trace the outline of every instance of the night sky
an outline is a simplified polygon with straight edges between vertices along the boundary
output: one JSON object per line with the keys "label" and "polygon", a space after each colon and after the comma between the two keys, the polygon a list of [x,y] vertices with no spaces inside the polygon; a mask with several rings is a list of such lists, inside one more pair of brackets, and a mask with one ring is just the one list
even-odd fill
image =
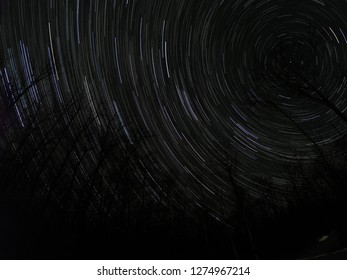
{"label": "night sky", "polygon": [[[346,92],[347,6],[345,1],[302,0],[298,1],[268,0],[140,0],[12,0],[1,1],[0,38],[1,61],[0,70],[1,82],[5,88],[12,80],[20,88],[25,88],[40,71],[41,66],[48,62],[52,72],[49,78],[32,87],[15,105],[18,131],[27,127],[26,112],[44,99],[44,109],[49,111],[51,104],[67,104],[71,98],[83,101],[83,110],[89,111],[95,119],[94,133],[105,128],[109,118],[114,119],[114,124],[125,136],[124,141],[132,142],[137,131],[150,136],[144,143],[144,153],[156,156],[155,167],[176,180],[174,191],[169,194],[161,186],[146,189],[153,200],[160,202],[163,197],[170,196],[180,208],[189,214],[191,207],[205,207],[214,218],[223,222],[226,215],[237,202],[228,175],[222,164],[230,157],[236,162],[233,170],[239,187],[245,191],[250,199],[262,197],[266,191],[259,178],[270,180],[279,202],[285,205],[285,195],[293,191],[293,175],[299,162],[309,177],[315,169],[314,165],[322,152],[337,165],[346,157],[346,150],[336,148],[347,132],[347,124],[329,106],[305,97],[292,90],[295,80],[285,84],[269,74],[277,67],[273,54],[279,51],[282,57],[308,80],[343,114],[347,107]],[[314,90],[305,84],[307,94],[314,96]],[[295,187],[303,185],[305,180],[297,179]],[[89,161],[97,160],[91,153]],[[149,173],[155,180],[157,175]]]}

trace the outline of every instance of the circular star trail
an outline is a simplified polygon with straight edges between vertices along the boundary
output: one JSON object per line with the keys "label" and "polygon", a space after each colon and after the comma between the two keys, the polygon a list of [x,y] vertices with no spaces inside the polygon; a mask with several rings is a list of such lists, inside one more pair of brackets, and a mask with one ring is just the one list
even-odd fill
{"label": "circular star trail", "polygon": [[[307,0],[303,1],[257,0],[248,1],[176,0],[103,0],[85,1],[77,0],[23,1],[16,0],[7,2],[1,21],[1,48],[8,58],[7,69],[29,69],[31,60],[49,61],[54,70],[48,94],[54,95],[63,103],[71,96],[87,99],[91,110],[97,115],[105,112],[119,124],[128,124],[144,133],[155,135],[146,142],[146,150],[157,155],[157,166],[179,178],[175,193],[193,204],[206,205],[218,216],[233,203],[234,197],[228,175],[217,162],[228,155],[237,159],[237,183],[253,196],[260,196],[263,190],[257,181],[258,176],[272,179],[279,192],[290,186],[289,168],[300,160],[309,166],[318,157],[315,142],[319,148],[330,151],[336,141],[345,134],[347,125],[332,109],[320,103],[293,93],[288,87],[268,73],[284,66],[276,61],[277,52],[312,84],[316,78],[320,92],[343,114],[347,104],[345,90],[346,49],[347,43],[346,4],[342,1]],[[297,74],[288,77],[291,86],[297,83]],[[133,136],[127,125],[122,129],[130,140]],[[100,116],[99,127],[105,126],[104,120]]]}

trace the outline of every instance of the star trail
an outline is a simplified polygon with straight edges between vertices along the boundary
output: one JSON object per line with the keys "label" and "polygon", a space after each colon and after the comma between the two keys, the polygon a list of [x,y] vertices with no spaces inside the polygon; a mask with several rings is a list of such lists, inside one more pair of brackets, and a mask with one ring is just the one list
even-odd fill
{"label": "star trail", "polygon": [[[285,204],[284,194],[294,192],[292,169],[299,163],[310,174],[322,154],[340,164],[346,156],[346,149],[335,148],[346,135],[347,124],[344,117],[347,106],[346,94],[347,6],[344,1],[305,0],[301,1],[266,0],[87,0],[52,0],[42,1],[12,0],[0,2],[1,12],[0,38],[1,62],[0,74],[2,86],[10,92],[13,86],[22,89],[31,85],[15,105],[15,116],[20,125],[17,130],[28,128],[28,111],[44,101],[43,110],[50,112],[53,103],[69,104],[70,100],[84,100],[82,110],[88,111],[94,120],[94,134],[106,129],[110,118],[114,121],[114,127],[124,134],[124,141],[133,144],[136,132],[152,136],[144,141],[144,152],[155,156],[155,166],[177,180],[173,192],[169,193],[160,184],[148,191],[153,199],[159,201],[164,197],[173,196],[176,204],[187,213],[194,207],[204,207],[215,218],[224,222],[226,213],[232,212],[237,199],[223,162],[230,157],[234,158],[233,170],[239,187],[254,199],[263,197],[267,190],[260,178],[271,181],[279,201]],[[39,67],[47,62],[52,74],[37,85],[35,77]],[[157,182],[158,176],[148,170],[148,176]],[[87,159],[96,162],[97,155],[92,152]],[[305,180],[297,180],[295,187],[302,186]]]}

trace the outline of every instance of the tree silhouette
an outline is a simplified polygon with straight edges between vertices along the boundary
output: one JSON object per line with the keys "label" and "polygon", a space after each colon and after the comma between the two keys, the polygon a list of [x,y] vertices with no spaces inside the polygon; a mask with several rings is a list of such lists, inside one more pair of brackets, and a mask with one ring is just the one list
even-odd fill
{"label": "tree silhouette", "polygon": [[[346,81],[345,70],[341,64],[322,65],[319,61],[324,59],[322,55],[322,49],[328,44],[320,35],[317,27],[311,25],[304,37],[296,37],[290,34],[276,41],[274,46],[267,54],[267,60],[255,62],[254,74],[255,78],[254,83],[258,89],[258,93],[262,92],[261,85],[265,83],[269,92],[259,95],[257,100],[249,100],[247,106],[253,106],[277,112],[288,120],[296,130],[310,142],[316,157],[313,163],[305,164],[300,160],[291,164],[297,171],[289,174],[292,184],[292,189],[288,192],[286,200],[286,207],[292,217],[300,224],[300,220],[305,217],[311,229],[317,229],[314,234],[318,235],[325,231],[329,231],[336,228],[342,237],[345,233],[346,223],[346,193],[345,166],[339,158],[341,153],[345,153],[346,149],[343,143],[346,136],[339,132],[337,127],[333,126],[339,134],[340,140],[336,141],[333,147],[325,148],[316,138],[311,136],[309,131],[294,118],[290,107],[276,99],[276,94],[284,94],[291,99],[295,99],[298,105],[302,101],[311,102],[311,113],[315,115],[315,109],[317,105],[333,112],[341,123],[347,126],[347,118],[339,103],[335,102],[331,95],[334,90],[345,95]],[[328,67],[335,76],[328,76],[335,82],[328,85],[323,76]],[[304,222],[301,227],[309,231]],[[338,43],[332,41],[328,43],[333,46]],[[345,242],[345,238],[341,237],[341,243]]]}
{"label": "tree silhouette", "polygon": [[[82,92],[72,95],[62,91],[63,99],[59,97],[51,84],[55,74],[48,66],[44,66],[31,77],[11,73],[11,68],[3,68],[1,74],[2,81],[0,106],[2,115],[1,122],[0,149],[0,181],[1,205],[7,209],[14,220],[21,220],[23,225],[30,221],[44,232],[52,228],[47,235],[57,238],[55,231],[60,232],[63,242],[75,235],[74,240],[81,245],[72,252],[80,257],[88,248],[83,248],[82,240],[95,236],[106,238],[113,249],[117,239],[144,236],[149,236],[157,224],[169,224],[173,212],[177,205],[173,205],[174,191],[169,198],[163,190],[172,189],[175,182],[170,175],[159,168],[154,155],[145,150],[145,142],[151,137],[135,129],[131,130],[131,124],[117,123],[114,113],[107,111],[95,113],[90,99]],[[48,249],[41,247],[37,251],[37,255],[49,254]],[[26,234],[22,233],[20,244],[23,244]],[[126,242],[120,248],[124,254],[126,250]],[[62,228],[67,228],[71,233],[62,232]],[[36,254],[33,252],[25,252],[21,249],[23,254]],[[36,243],[44,243],[35,237]],[[68,244],[64,244],[61,248],[67,248]]]}

